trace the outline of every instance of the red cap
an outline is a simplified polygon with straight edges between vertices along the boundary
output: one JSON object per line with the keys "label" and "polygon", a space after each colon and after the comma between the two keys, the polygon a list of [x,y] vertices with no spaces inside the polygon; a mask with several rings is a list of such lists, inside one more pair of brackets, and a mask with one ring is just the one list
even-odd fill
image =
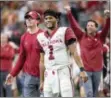
{"label": "red cap", "polygon": [[36,19],[40,18],[40,14],[38,12],[34,11],[29,11],[31,12],[26,13],[25,18],[32,17],[30,18]]}

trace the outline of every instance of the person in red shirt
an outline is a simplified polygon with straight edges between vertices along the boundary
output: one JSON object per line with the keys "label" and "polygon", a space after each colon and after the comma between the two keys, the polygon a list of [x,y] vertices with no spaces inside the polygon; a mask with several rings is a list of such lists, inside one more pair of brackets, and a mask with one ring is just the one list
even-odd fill
{"label": "person in red shirt", "polygon": [[84,84],[86,95],[86,96],[90,97],[97,96],[98,88],[100,81],[101,74],[103,67],[103,44],[105,41],[106,36],[107,36],[110,25],[109,11],[107,9],[105,12],[106,17],[107,17],[105,26],[103,27],[105,28],[103,28],[101,33],[98,33],[97,30],[98,24],[93,20],[89,20],[87,23],[85,30],[87,32],[83,32],[80,28],[80,27],[73,16],[70,10],[70,6],[66,6],[63,8],[65,8],[67,12],[67,16],[73,30],[80,44],[81,54],[81,56],[83,61],[84,67],[86,72],[87,70],[87,73],[89,77],[88,76],[88,81]]}
{"label": "person in red shirt", "polygon": [[9,43],[8,40],[8,36],[7,35],[2,33],[1,35],[1,39],[0,52],[0,97],[12,97],[13,96],[11,88],[11,85],[5,85],[5,81],[6,77],[10,71],[12,67],[12,64],[15,52],[13,48]]}
{"label": "person in red shirt", "polygon": [[27,31],[22,35],[20,45],[20,51],[18,60],[15,67],[11,70],[10,74],[7,76],[6,83],[9,84],[10,84],[12,79],[16,76],[17,76],[19,72],[23,69],[23,83],[24,81],[23,86],[23,96],[26,97],[39,97],[40,92],[39,91],[39,65],[40,53],[40,49],[39,49],[37,44],[36,37],[38,33],[42,32],[42,30],[38,28],[38,24],[40,23],[40,18],[41,18],[39,13],[36,11],[33,10],[28,12],[25,15],[25,22],[27,29]]}

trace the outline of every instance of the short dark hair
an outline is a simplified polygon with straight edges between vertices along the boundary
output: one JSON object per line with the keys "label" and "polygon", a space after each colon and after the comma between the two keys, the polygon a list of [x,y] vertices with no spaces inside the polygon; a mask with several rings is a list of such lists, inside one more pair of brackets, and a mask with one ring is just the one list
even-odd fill
{"label": "short dark hair", "polygon": [[91,19],[87,21],[88,22],[86,23],[91,22],[95,23],[95,25],[98,29],[98,23],[94,20]]}
{"label": "short dark hair", "polygon": [[[86,22],[88,23],[89,22],[93,22],[94,23],[96,28],[98,28],[98,23],[94,20],[91,19]],[[85,28],[86,33],[87,31],[86,26]]]}
{"label": "short dark hair", "polygon": [[49,9],[44,12],[44,17],[49,15],[55,17],[57,19],[61,18],[60,17],[60,13],[55,11],[56,10]]}

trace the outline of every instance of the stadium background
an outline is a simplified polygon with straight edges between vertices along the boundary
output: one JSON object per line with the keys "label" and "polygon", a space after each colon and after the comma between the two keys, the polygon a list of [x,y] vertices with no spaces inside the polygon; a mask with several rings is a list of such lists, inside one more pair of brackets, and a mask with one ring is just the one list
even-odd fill
{"label": "stadium background", "polygon": [[[25,13],[29,10],[36,10],[40,13],[42,18],[41,23],[39,26],[40,28],[45,29],[44,27],[43,20],[43,15],[42,15],[45,10],[50,8],[51,9],[58,10],[56,11],[60,12],[60,25],[63,26],[70,26],[70,24],[68,22],[66,15],[66,13],[63,7],[68,3],[70,4],[72,11],[73,15],[76,19],[83,30],[84,30],[87,20],[92,19],[94,19],[99,25],[98,31],[99,30],[101,30],[105,22],[105,20],[103,14],[105,13],[103,13],[105,9],[110,9],[110,4],[108,0],[106,1],[86,1],[80,0],[82,1],[74,0],[54,0],[46,1],[39,0],[35,1],[0,1],[1,7],[1,31],[0,33],[6,33],[9,37],[10,41],[11,41],[18,47],[19,47],[20,41],[21,34],[22,36],[25,30],[24,19],[24,17]],[[108,53],[104,55],[104,63],[106,67],[104,68],[108,69],[107,66],[109,63],[109,58],[110,50]],[[109,47],[110,46],[110,32],[106,39],[106,43]]]}

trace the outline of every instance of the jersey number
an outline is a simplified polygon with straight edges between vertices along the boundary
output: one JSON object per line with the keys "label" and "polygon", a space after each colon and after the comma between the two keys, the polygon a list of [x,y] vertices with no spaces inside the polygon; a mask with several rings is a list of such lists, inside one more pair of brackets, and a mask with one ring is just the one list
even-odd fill
{"label": "jersey number", "polygon": [[50,46],[48,47],[50,51],[49,54],[49,60],[53,60],[54,59],[53,52],[53,46],[52,45],[48,45]]}

